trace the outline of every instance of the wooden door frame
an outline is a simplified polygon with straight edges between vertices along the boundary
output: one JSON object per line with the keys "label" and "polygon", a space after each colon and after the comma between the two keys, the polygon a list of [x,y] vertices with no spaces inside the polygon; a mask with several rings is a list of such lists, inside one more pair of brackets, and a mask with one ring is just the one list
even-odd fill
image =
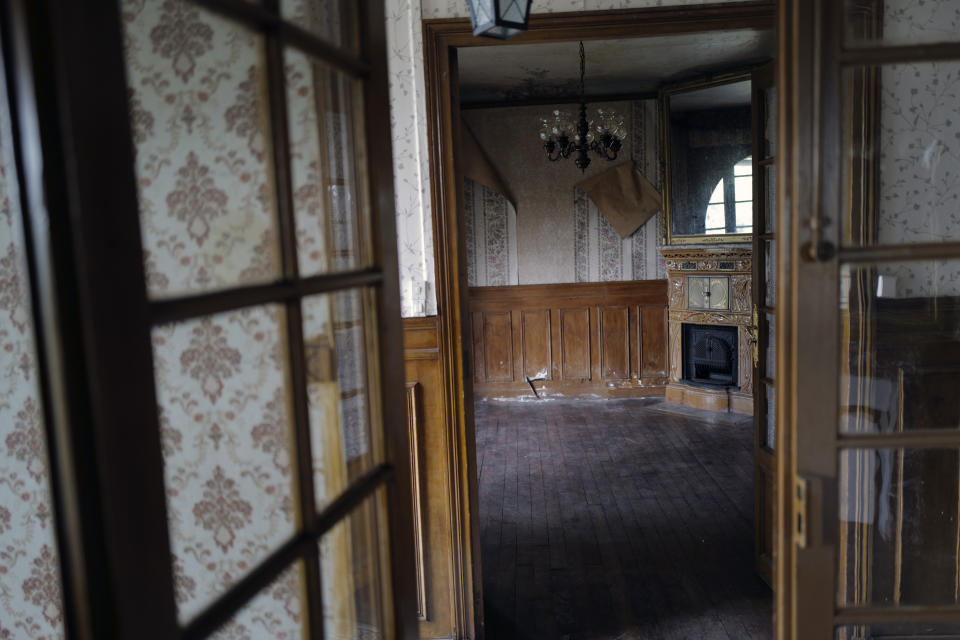
{"label": "wooden door frame", "polygon": [[775,28],[776,0],[752,0],[744,2],[618,10],[554,13],[531,16],[527,32],[507,41],[473,37],[468,18],[423,20],[426,112],[438,320],[437,324],[447,448],[446,453],[450,471],[449,502],[452,522],[453,580],[455,599],[451,606],[457,637],[483,638],[482,587],[479,540],[476,446],[473,417],[473,395],[469,349],[469,325],[464,232],[458,221],[463,219],[462,172],[458,156],[460,147],[459,100],[457,69],[457,48],[646,37],[745,28]]}

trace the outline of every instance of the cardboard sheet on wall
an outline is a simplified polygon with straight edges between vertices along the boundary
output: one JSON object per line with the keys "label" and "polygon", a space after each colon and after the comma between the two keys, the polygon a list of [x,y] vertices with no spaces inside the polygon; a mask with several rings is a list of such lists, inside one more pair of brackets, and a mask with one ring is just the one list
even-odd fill
{"label": "cardboard sheet on wall", "polygon": [[636,168],[633,162],[628,161],[580,182],[576,186],[585,192],[622,238],[627,238],[657,213],[661,206],[661,197],[658,191]]}
{"label": "cardboard sheet on wall", "polygon": [[475,136],[466,125],[462,122],[461,149],[462,170],[464,176],[500,193],[515,207],[516,203],[506,186],[504,181],[481,148]]}

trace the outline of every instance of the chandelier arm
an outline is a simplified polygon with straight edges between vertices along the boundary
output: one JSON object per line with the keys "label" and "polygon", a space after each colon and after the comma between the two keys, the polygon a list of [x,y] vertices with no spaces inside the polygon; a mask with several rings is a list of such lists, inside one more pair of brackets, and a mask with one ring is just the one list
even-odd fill
{"label": "chandelier arm", "polygon": [[[562,125],[559,138],[551,137],[544,145],[548,160],[552,162],[575,155],[576,166],[584,172],[589,165],[591,152],[610,161],[616,159],[622,147],[622,140],[613,134],[614,128],[608,128],[611,122],[616,123],[612,118],[619,117],[613,112],[606,114],[601,109],[598,124],[598,132],[591,137],[591,125],[587,118],[587,105],[585,95],[585,48],[582,40],[579,44],[580,73],[579,80],[579,117],[576,122],[576,135],[571,139],[567,128],[570,124]],[[561,123],[560,111],[555,111],[556,121],[554,128]],[[548,121],[544,119],[544,127],[549,127]]]}

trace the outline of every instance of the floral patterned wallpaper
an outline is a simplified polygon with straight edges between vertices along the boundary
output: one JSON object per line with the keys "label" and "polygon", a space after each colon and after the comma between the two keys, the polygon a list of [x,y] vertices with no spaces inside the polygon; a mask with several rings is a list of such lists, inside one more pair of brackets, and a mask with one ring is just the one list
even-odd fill
{"label": "floral patterned wallpaper", "polygon": [[[64,636],[59,570],[49,482],[47,452],[36,366],[36,354],[30,305],[20,204],[11,144],[11,130],[6,109],[0,111],[0,639],[23,638],[53,640]],[[0,83],[0,105],[7,105],[6,88]]]}
{"label": "floral patterned wallpaper", "polygon": [[[427,147],[421,19],[464,17],[469,15],[465,0],[386,0],[391,108],[402,312],[404,317],[435,315],[437,311],[435,292],[435,271],[432,241],[432,218]],[[532,13],[590,10],[601,10],[670,5],[704,4],[708,0],[535,0],[531,9]],[[643,242],[648,251],[651,245],[649,236]]]}
{"label": "floral patterned wallpaper", "polygon": [[[527,123],[516,109],[490,109],[470,112],[470,123],[489,134],[490,128],[480,123],[503,125],[502,138],[509,140],[520,139],[524,149],[514,149],[509,158],[502,157],[503,148],[487,138],[479,141],[514,192],[519,212],[499,193],[471,180],[465,182],[465,227],[468,280],[470,286],[496,286],[538,283],[595,282],[665,278],[665,269],[660,251],[662,217],[659,213],[628,238],[621,238],[589,198],[572,184],[583,178],[577,170],[570,173],[544,159],[536,136],[524,127]],[[624,102],[629,136],[619,163],[627,155],[656,186],[660,184],[660,146],[658,100]],[[541,181],[552,191],[560,190],[568,196],[546,206],[551,227],[548,233],[557,240],[547,246],[538,240],[540,208],[530,202],[535,199],[539,202],[545,194],[529,189],[530,181]],[[553,267],[558,253],[560,262],[571,268],[560,270]],[[598,160],[588,171],[603,170],[606,165]],[[522,219],[518,225],[518,215],[533,218],[533,222]],[[533,108],[533,114],[553,107]]]}
{"label": "floral patterned wallpaper", "polygon": [[[621,238],[588,197],[581,190],[574,188],[574,220],[575,230],[574,257],[577,282],[591,282],[654,279],[666,278],[665,262],[659,248],[662,242],[663,215],[660,211],[628,238]],[[628,128],[630,158],[643,175],[659,190],[662,179],[659,104],[657,100],[631,101]]]}
{"label": "floral patterned wallpaper", "polygon": [[466,243],[468,286],[502,286],[519,284],[517,249],[516,209],[501,193],[466,177],[464,187],[464,220]]}
{"label": "floral patterned wallpaper", "polygon": [[[960,241],[960,122],[956,107],[960,98],[960,62],[938,62],[885,65],[881,67],[881,90],[880,199],[878,241],[884,244]],[[904,0],[888,0],[885,6],[884,37],[900,42],[926,41],[949,32],[954,40],[960,26],[960,10],[954,0],[929,1],[920,5]],[[960,263],[943,261],[888,264],[879,268],[882,274],[896,276],[896,296],[901,297],[960,295]],[[931,20],[936,20],[936,28],[931,29]]]}
{"label": "floral patterned wallpaper", "polygon": [[388,59],[390,86],[392,145],[394,160],[394,179],[402,316],[407,317],[436,315],[435,274],[429,176],[429,157],[427,152],[426,115],[420,0],[386,0]]}

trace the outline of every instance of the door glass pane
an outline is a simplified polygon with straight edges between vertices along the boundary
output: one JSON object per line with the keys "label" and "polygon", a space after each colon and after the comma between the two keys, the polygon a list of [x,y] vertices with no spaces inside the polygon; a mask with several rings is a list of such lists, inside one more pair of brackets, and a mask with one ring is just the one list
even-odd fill
{"label": "door glass pane", "polygon": [[372,427],[380,422],[375,413],[378,395],[373,375],[376,370],[371,358],[376,352],[372,290],[355,289],[305,298],[302,303],[305,346],[307,350],[309,411],[315,475],[315,489],[318,508],[322,508],[341,493],[350,483],[383,459],[382,446]]}
{"label": "door glass pane", "polygon": [[841,430],[851,432],[889,432],[933,428],[956,429],[960,424],[960,332],[960,260],[846,265],[841,270],[841,323],[844,342],[841,348]]}
{"label": "door glass pane", "polygon": [[[956,115],[957,89],[960,84],[960,62],[924,62],[851,69],[844,76],[847,93],[847,114],[844,120],[846,157],[843,164],[845,184],[857,187],[844,189],[845,197],[843,235],[847,245],[890,245],[960,241],[960,154],[956,151],[960,136],[960,119]],[[880,96],[874,100],[870,96],[878,90]]]}
{"label": "door glass pane", "polygon": [[765,222],[765,230],[772,233],[776,230],[775,226],[776,210],[776,169],[774,165],[764,167],[765,192],[766,196],[764,216]]}
{"label": "door glass pane", "polygon": [[50,481],[50,468],[38,378],[39,374],[22,224],[22,213],[17,186],[17,171],[14,160],[6,88],[0,80],[0,638],[62,638],[64,633],[59,567]]}
{"label": "door glass pane", "polygon": [[765,295],[765,305],[769,307],[774,307],[776,299],[776,246],[775,241],[771,240],[763,241],[764,251],[764,273],[766,282]]}
{"label": "door glass pane", "polygon": [[854,45],[872,44],[901,45],[939,43],[960,41],[960,0],[884,0],[880,3],[873,0],[846,0],[848,13],[847,28],[847,42]]}
{"label": "door glass pane", "polygon": [[774,449],[776,436],[775,427],[775,413],[776,409],[775,400],[775,390],[772,384],[764,384],[766,404],[766,422],[765,445],[768,449]]}
{"label": "door glass pane", "polygon": [[955,449],[852,449],[839,452],[839,566],[837,603],[842,606],[944,605],[958,603],[958,557],[960,493],[960,453]]}
{"label": "door glass pane", "polygon": [[161,2],[125,2],[123,14],[130,117],[135,147],[135,164],[148,291],[153,299],[238,285],[268,282],[279,276],[277,217],[263,37],[239,24],[180,0]]}
{"label": "door glass pane", "polygon": [[298,258],[301,275],[306,276],[335,271],[352,270],[370,266],[368,208],[365,196],[367,192],[361,167],[365,146],[359,120],[361,100],[360,83],[292,49],[285,52],[292,179],[298,242]]}
{"label": "door glass pane", "polygon": [[214,640],[257,640],[261,639],[292,640],[300,640],[307,637],[306,622],[305,592],[302,561],[298,561],[284,572],[272,583],[247,603],[226,623],[210,636]]}
{"label": "door glass pane", "polygon": [[325,638],[333,640],[352,640],[358,638],[374,640],[388,637],[389,595],[389,560],[384,489],[379,489],[329,531],[320,541],[320,559],[322,576]]}
{"label": "door glass pane", "polygon": [[773,378],[776,370],[776,334],[775,336],[776,322],[775,315],[766,313],[765,318],[767,337],[767,347],[765,357],[763,363],[765,367],[764,375],[769,378]]}
{"label": "door glass pane", "polygon": [[154,360],[177,603],[181,620],[189,619],[253,568],[257,563],[291,537],[295,528],[292,428],[285,343],[285,315],[281,306],[251,308],[160,327],[153,329]]}
{"label": "door glass pane", "polygon": [[331,45],[353,51],[357,49],[358,41],[356,33],[357,27],[356,0],[280,0],[282,18],[307,31]]}
{"label": "door glass pane", "polygon": [[777,119],[776,102],[776,91],[775,87],[771,87],[764,90],[765,112],[766,117],[764,134],[767,158],[775,156],[776,150]]}
{"label": "door glass pane", "polygon": [[880,623],[882,624],[854,625],[840,626],[836,628],[835,640],[904,640],[908,639],[929,640],[957,640],[960,636],[960,624],[956,623]]}

